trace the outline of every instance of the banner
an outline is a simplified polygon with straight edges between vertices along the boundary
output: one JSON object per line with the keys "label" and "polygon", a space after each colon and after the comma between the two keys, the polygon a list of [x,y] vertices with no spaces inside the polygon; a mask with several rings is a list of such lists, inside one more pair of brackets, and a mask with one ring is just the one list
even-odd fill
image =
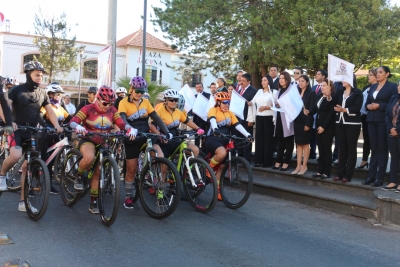
{"label": "banner", "polygon": [[332,55],[328,54],[328,78],[334,82],[340,82],[344,81],[349,83],[352,87],[353,85],[353,77],[354,69],[355,65],[339,58]]}
{"label": "banner", "polygon": [[207,108],[206,110],[208,115],[209,110],[214,107],[216,102],[214,96],[210,95],[210,100],[209,98]]}
{"label": "banner", "polygon": [[296,84],[293,84],[289,87],[288,91],[283,94],[277,101],[279,105],[281,110],[284,112],[288,130],[290,127],[290,123],[295,120],[295,119],[299,114],[302,110],[304,105],[298,90]]}
{"label": "banner", "polygon": [[194,113],[202,119],[202,120],[207,121],[208,114],[208,110],[203,107],[207,107],[208,105],[209,100],[201,94],[198,94],[192,110],[193,110],[193,114]]}
{"label": "banner", "polygon": [[231,111],[237,116],[243,120],[244,120],[248,119],[243,117],[245,116],[243,114],[246,101],[246,99],[241,96],[238,92],[234,91],[232,91],[229,110]]}
{"label": "banner", "polygon": [[196,98],[192,90],[188,85],[189,84],[185,84],[183,88],[179,91],[180,95],[181,93],[185,99],[185,109],[188,113],[192,109],[195,103],[196,99]]}
{"label": "banner", "polygon": [[111,74],[111,60],[112,48],[113,47],[109,46],[104,49],[98,53],[98,73],[97,77],[98,77],[97,87],[99,88],[103,85],[107,86],[112,87]]}

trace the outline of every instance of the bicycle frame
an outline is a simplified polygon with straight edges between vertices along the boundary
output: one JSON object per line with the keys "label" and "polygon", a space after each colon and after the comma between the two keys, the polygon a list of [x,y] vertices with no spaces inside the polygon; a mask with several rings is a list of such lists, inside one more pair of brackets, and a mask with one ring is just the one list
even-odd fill
{"label": "bicycle frame", "polygon": [[54,151],[48,158],[45,163],[48,164],[54,159],[59,152],[60,150],[64,149],[65,146],[69,145],[68,139],[69,138],[65,137],[63,139],[58,142],[47,149],[47,153],[49,153],[54,150]]}

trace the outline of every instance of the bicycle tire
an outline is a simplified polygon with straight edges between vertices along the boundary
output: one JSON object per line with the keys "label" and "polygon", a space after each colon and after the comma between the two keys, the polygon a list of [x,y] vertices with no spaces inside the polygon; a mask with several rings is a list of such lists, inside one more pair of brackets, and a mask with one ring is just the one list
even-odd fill
{"label": "bicycle tire", "polygon": [[21,175],[19,172],[25,160],[24,155],[14,164],[14,166],[8,171],[7,176],[7,185],[8,191],[12,192],[16,192],[21,190]]}
{"label": "bicycle tire", "polygon": [[63,201],[67,206],[71,207],[76,204],[81,197],[81,192],[74,189],[74,181],[76,177],[77,173],[78,166],[82,156],[79,150],[75,149],[72,149],[67,152],[66,157],[63,164],[62,173],[60,181],[60,193]]}
{"label": "bicycle tire", "polygon": [[[50,175],[47,166],[43,160],[39,158],[33,158],[30,163],[31,184],[28,183],[28,177],[25,178],[24,195],[24,200],[27,214],[32,220],[37,221],[43,217],[47,209],[49,200],[50,190]],[[37,212],[32,212],[32,207],[37,208]],[[38,200],[41,196],[42,200]]]}
{"label": "bicycle tire", "polygon": [[[253,185],[253,175],[252,170],[249,163],[244,158],[240,157],[232,157],[231,162],[231,173],[232,178],[230,180],[229,173],[227,177],[226,174],[230,163],[225,164],[221,174],[220,187],[220,191],[223,201],[228,208],[232,209],[236,209],[242,207],[247,201],[251,193]],[[242,164],[242,166],[239,165]]]}
{"label": "bicycle tire", "polygon": [[[183,166],[183,172],[182,181],[186,198],[191,205],[198,211],[201,212],[206,213],[212,210],[215,206],[217,202],[218,188],[214,171],[206,161],[200,158],[190,158],[189,161],[190,170],[197,185],[197,187],[193,187],[189,175],[188,170],[185,164]],[[199,178],[195,167],[195,163],[199,170],[200,175],[200,179]],[[210,177],[206,177],[206,169],[210,175]],[[202,180],[203,177],[206,180]]]}
{"label": "bicycle tire", "polygon": [[54,177],[57,183],[60,184],[61,177],[62,173],[63,164],[66,156],[67,149],[71,149],[73,147],[68,146],[64,146],[57,154],[54,160],[53,169]]}
{"label": "bicycle tire", "polygon": [[[120,181],[124,180],[126,170],[125,151],[125,147],[123,142],[119,142],[116,144],[116,148],[114,152],[115,154],[115,159],[117,163],[117,165],[119,169]],[[120,153],[118,153],[118,149],[120,148],[121,149]]]}
{"label": "bicycle tire", "polygon": [[[119,170],[117,162],[112,158],[108,157],[104,157],[101,163],[101,169],[103,173],[104,183],[100,180],[98,190],[99,196],[98,200],[100,216],[103,224],[107,226],[111,226],[115,221],[117,217],[120,203],[120,181]],[[110,202],[106,199],[110,197],[114,198]],[[109,204],[113,206],[108,213]]]}
{"label": "bicycle tire", "polygon": [[[139,191],[140,191],[140,201],[143,208],[150,217],[158,219],[164,219],[171,215],[176,209],[179,203],[181,194],[180,176],[174,164],[165,158],[154,158],[152,162],[152,170],[150,170],[150,165],[146,163],[141,172]],[[167,165],[167,169],[165,177],[165,182],[157,182],[153,183],[151,179],[149,179],[153,172],[158,177],[161,173],[161,164]],[[159,181],[163,179],[156,179]]]}

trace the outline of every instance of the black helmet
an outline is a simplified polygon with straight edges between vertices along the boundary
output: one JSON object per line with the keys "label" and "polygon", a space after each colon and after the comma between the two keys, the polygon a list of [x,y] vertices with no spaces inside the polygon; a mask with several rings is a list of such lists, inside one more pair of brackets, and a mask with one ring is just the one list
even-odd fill
{"label": "black helmet", "polygon": [[90,87],[89,87],[88,92],[89,93],[87,94],[92,93],[96,94],[97,92],[97,87],[93,86],[92,86]]}
{"label": "black helmet", "polygon": [[24,64],[24,72],[27,73],[29,71],[36,70],[43,71],[41,72],[46,73],[44,67],[40,62],[36,61],[30,61]]}

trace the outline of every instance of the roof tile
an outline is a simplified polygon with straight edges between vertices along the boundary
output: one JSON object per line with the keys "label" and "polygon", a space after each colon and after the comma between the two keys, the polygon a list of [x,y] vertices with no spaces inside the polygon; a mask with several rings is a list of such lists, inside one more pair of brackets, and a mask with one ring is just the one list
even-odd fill
{"label": "roof tile", "polygon": [[[116,42],[116,46],[118,47],[125,46],[133,46],[142,47],[143,37],[143,31],[141,27],[140,29],[125,37]],[[152,35],[146,32],[146,48],[151,48],[170,51],[174,51],[173,50],[170,45],[166,43]]]}

